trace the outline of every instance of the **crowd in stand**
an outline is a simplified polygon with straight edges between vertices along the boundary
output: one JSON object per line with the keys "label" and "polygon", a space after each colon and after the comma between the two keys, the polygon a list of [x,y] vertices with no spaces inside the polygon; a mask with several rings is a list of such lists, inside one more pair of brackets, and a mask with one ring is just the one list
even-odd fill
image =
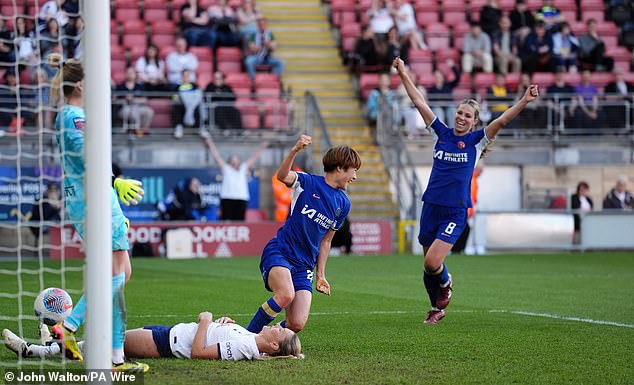
{"label": "crowd in stand", "polygon": [[[253,105],[264,102],[281,104],[283,93],[280,78],[285,63],[275,57],[276,40],[253,0],[177,0],[139,1],[113,0],[111,29],[113,106],[114,124],[124,132],[147,134],[151,126],[172,127],[174,137],[181,138],[186,127],[234,129],[264,127],[265,116],[253,117]],[[82,57],[79,40],[84,24],[79,14],[78,0],[51,0],[38,5],[20,1],[1,7],[0,28],[0,76],[5,80],[0,87],[0,126],[37,125],[37,116],[22,108],[22,122],[16,123],[18,102],[35,110],[44,97],[38,89],[45,88],[54,71],[46,65],[46,57],[54,52],[63,54],[65,59]],[[259,82],[259,74],[271,72],[277,76],[273,81]],[[272,95],[267,95],[258,88],[263,82]],[[218,106],[210,107],[213,102],[219,102]],[[242,113],[247,115],[243,124]]]}
{"label": "crowd in stand", "polygon": [[[568,1],[544,0],[537,6],[535,1],[472,0],[468,3],[456,4],[450,0],[387,1],[383,0],[361,1],[349,7],[351,0],[331,0],[333,25],[339,24],[344,58],[354,72],[360,74],[360,93],[363,100],[367,100],[367,116],[371,123],[376,122],[377,100],[381,95],[390,103],[394,102],[398,79],[375,75],[390,69],[389,65],[396,56],[400,56],[418,77],[420,86],[424,89],[437,116],[444,120],[451,120],[451,105],[455,99],[475,93],[490,107],[482,116],[491,119],[501,114],[524,90],[525,84],[536,83],[542,86],[543,100],[550,100],[550,104],[537,105],[517,119],[516,127],[531,127],[562,126],[581,129],[606,127],[625,128],[626,113],[622,102],[631,103],[634,75],[631,71],[634,58],[627,48],[617,45],[619,29],[613,21],[604,21],[604,14],[612,2]],[[407,123],[407,112],[394,108],[396,118],[408,128],[408,133],[424,131]],[[557,110],[547,122],[547,107]],[[352,23],[358,23],[359,31],[352,41],[355,30]],[[553,3],[561,4],[565,10],[558,9]]]}

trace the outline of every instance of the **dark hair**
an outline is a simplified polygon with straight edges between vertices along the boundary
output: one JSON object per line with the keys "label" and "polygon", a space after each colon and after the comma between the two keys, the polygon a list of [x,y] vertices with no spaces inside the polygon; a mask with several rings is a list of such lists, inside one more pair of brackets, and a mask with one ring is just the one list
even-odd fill
{"label": "dark hair", "polygon": [[[56,53],[52,53],[47,57],[47,62],[50,67],[59,69],[57,73],[52,80],[50,93],[51,99],[57,102],[60,96],[71,96],[76,87],[76,83],[84,79],[84,70],[80,61],[75,59],[70,59],[64,62],[61,55]],[[60,95],[60,90],[62,91],[62,95]]]}
{"label": "dark hair", "polygon": [[353,149],[348,146],[341,145],[329,149],[322,159],[323,166],[326,173],[335,171],[339,167],[345,170],[349,169],[351,167],[358,169],[360,168],[362,163],[359,154]]}
{"label": "dark hair", "polygon": [[581,189],[581,188],[585,188],[585,189],[589,190],[589,185],[588,183],[584,181],[580,181],[577,186],[577,194],[579,194]]}
{"label": "dark hair", "polygon": [[[153,60],[155,65],[158,67],[159,66],[160,56],[160,51],[157,45],[153,43],[152,43],[146,48],[144,56],[146,63],[146,65],[149,65],[151,60]],[[150,48],[154,48],[156,51],[156,56],[152,59],[150,58],[148,53]]]}

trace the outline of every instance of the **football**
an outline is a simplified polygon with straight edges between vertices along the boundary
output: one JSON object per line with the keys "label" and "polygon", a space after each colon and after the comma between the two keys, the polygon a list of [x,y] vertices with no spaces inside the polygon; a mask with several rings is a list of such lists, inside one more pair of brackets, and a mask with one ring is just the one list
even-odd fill
{"label": "football", "polygon": [[34,303],[34,309],[35,315],[39,318],[41,322],[49,326],[53,326],[62,321],[71,313],[73,305],[71,296],[64,290],[59,288],[46,288],[40,292]]}

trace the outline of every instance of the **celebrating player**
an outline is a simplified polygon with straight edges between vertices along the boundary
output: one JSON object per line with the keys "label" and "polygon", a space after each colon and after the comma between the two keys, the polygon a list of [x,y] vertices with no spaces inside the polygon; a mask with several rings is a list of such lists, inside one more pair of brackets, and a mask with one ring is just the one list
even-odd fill
{"label": "celebrating player", "polygon": [[275,293],[258,310],[247,328],[251,332],[257,333],[274,319],[282,309],[286,309],[286,319],[280,324],[298,333],[303,329],[308,317],[312,299],[312,288],[313,274],[316,274],[316,290],[330,296],[330,286],[325,276],[325,268],[334,234],[343,223],[350,210],[350,202],[345,192],[349,183],[356,179],[356,174],[361,165],[361,159],[356,151],[347,146],[339,146],[329,149],[322,159],[325,176],[319,176],[290,170],[295,158],[299,152],[311,144],[311,136],[302,135],[281,164],[277,172],[277,178],[294,189],[289,216],[274,238],[264,248],[261,259],[260,268],[266,289]]}
{"label": "celebrating player", "polygon": [[[173,326],[154,325],[125,331],[125,353],[127,357],[148,358],[169,358],[192,359],[227,360],[234,361],[273,358],[301,358],[301,344],[296,333],[280,326],[266,327],[258,334],[251,333],[227,316],[214,321],[211,312],[201,312],[198,317],[198,323],[179,323]],[[24,358],[51,358],[61,356],[61,347],[54,337],[53,342],[45,345],[30,344],[6,328],[2,333],[5,346]],[[84,342],[80,341],[77,346],[83,350]]]}
{"label": "celebrating player", "polygon": [[[63,62],[60,54],[51,54],[48,59],[50,66],[59,70],[52,82],[51,99],[57,103],[60,99],[61,91],[66,103],[57,114],[54,126],[58,147],[63,156],[62,163],[64,174],[64,188],[66,200],[66,207],[69,219],[82,239],[84,238],[85,199],[84,182],[85,166],[83,157],[85,116],[82,104],[84,70],[80,62],[73,59]],[[143,192],[138,181],[115,178],[111,196],[112,216],[112,250],[113,340],[112,361],[114,370],[148,371],[148,365],[124,360],[124,344],[126,321],[126,314],[124,298],[124,284],[131,276],[131,266],[128,251],[129,247],[127,235],[128,221],[123,214],[117,198],[117,193],[124,204],[135,204],[142,198]],[[86,307],[83,295],[64,322],[53,327],[53,332],[63,337],[66,353],[71,359],[84,360],[75,340],[75,332],[84,321]]]}
{"label": "celebrating player", "polygon": [[531,85],[526,91],[523,98],[483,129],[472,131],[478,122],[480,109],[478,102],[472,99],[465,100],[459,104],[454,115],[454,128],[449,128],[436,117],[407,74],[403,61],[397,57],[393,62],[393,67],[397,70],[409,96],[428,126],[432,128],[434,143],[433,167],[427,188],[422,198],[424,202],[420,220],[420,232],[418,238],[424,250],[424,284],[432,306],[424,323],[435,324],[445,316],[444,310],[451,300],[453,280],[444,263],[446,257],[464,229],[467,219],[467,211],[472,205],[470,195],[470,184],[475,165],[488,144],[493,141],[501,129],[520,113],[527,105],[538,97],[538,85]]}

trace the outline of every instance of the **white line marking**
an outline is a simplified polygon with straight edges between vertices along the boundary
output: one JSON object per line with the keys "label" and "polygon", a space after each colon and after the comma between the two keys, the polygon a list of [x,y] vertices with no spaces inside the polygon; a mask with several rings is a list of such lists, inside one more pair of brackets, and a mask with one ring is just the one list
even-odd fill
{"label": "white line marking", "polygon": [[634,328],[634,324],[627,324],[610,321],[597,320],[585,318],[573,317],[561,316],[552,314],[542,313],[537,313],[522,311],[500,310],[489,310],[489,313],[505,313],[538,317],[557,319],[569,321],[581,322],[595,324],[606,325],[629,328]]}
{"label": "white line marking", "polygon": [[[449,310],[450,313],[476,313],[480,312],[491,313],[503,313],[555,319],[578,322],[629,328],[634,328],[634,324],[628,324],[615,322],[611,321],[597,320],[585,318],[561,316],[552,314],[521,311],[505,310],[494,309],[481,311],[475,310]],[[425,314],[423,310],[410,311],[394,310],[383,310],[379,311],[355,312],[311,312],[310,316],[325,316],[348,315],[387,315],[410,314]],[[179,318],[185,320],[192,317],[192,314],[163,314],[157,315],[146,314],[142,315],[128,315],[128,318],[138,318],[142,319],[149,318]],[[255,313],[228,313],[227,316],[240,317],[251,316]]]}

